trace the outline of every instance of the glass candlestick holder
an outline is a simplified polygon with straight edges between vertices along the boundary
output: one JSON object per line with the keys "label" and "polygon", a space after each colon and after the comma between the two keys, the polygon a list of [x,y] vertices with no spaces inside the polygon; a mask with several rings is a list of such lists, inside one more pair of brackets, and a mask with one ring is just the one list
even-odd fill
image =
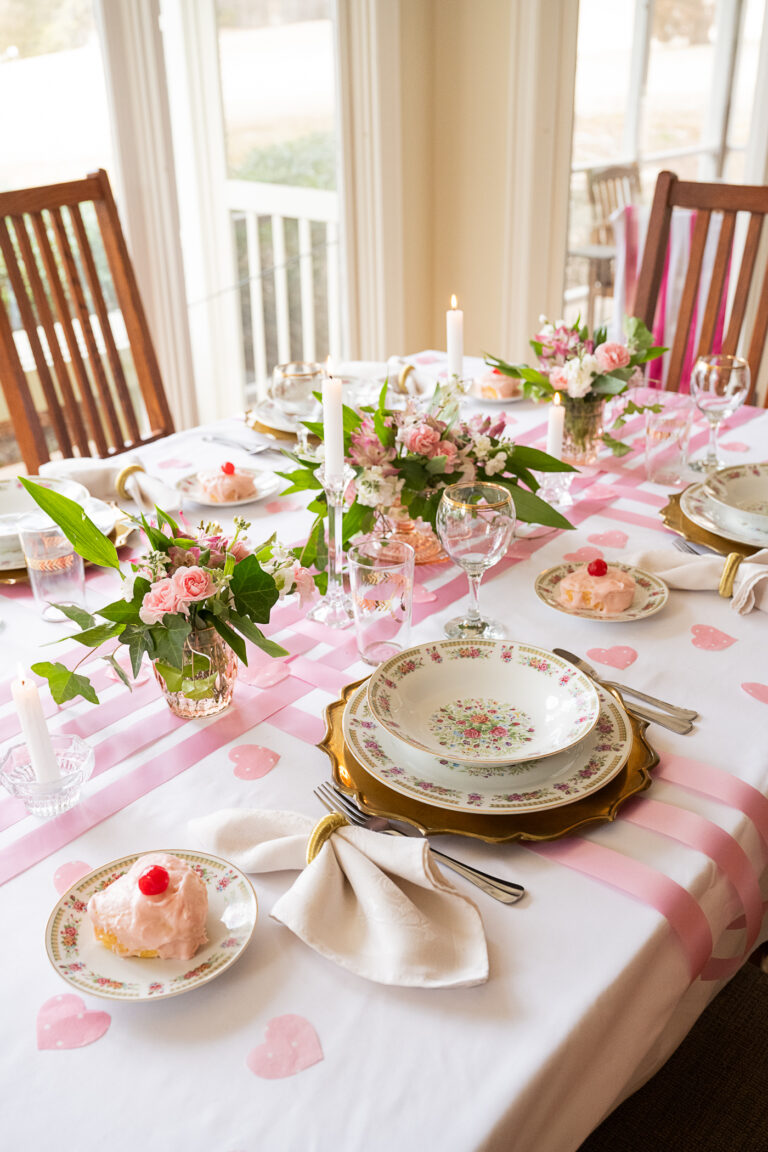
{"label": "glass candlestick holder", "polygon": [[574,500],[570,490],[576,472],[548,472],[546,473],[537,473],[540,484],[538,495],[549,504],[556,508],[568,508],[573,506]]}
{"label": "glass candlestick holder", "polygon": [[51,742],[60,773],[59,778],[49,781],[38,780],[31,763],[26,743],[18,743],[9,748],[0,760],[0,783],[14,796],[22,800],[29,814],[38,817],[47,818],[59,815],[78,803],[82,786],[91,776],[95,760],[93,748],[78,736],[52,735]]}
{"label": "glass candlestick holder", "polygon": [[352,605],[350,596],[344,591],[342,569],[342,525],[346,491],[354,476],[353,468],[345,464],[342,475],[327,475],[325,463],[314,472],[325,491],[328,505],[328,563],[327,568],[328,580],[327,591],[314,608],[308,612],[308,618],[333,628],[346,628],[352,624]]}

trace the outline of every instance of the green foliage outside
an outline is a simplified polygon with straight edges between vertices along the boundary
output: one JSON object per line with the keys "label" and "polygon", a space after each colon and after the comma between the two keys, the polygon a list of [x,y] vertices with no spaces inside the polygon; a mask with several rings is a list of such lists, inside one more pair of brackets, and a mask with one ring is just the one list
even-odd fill
{"label": "green foliage outside", "polygon": [[281,142],[252,149],[239,164],[231,167],[230,175],[232,179],[332,190],[336,188],[336,151],[334,133],[318,131]]}
{"label": "green foliage outside", "polygon": [[92,0],[0,0],[0,57],[11,47],[16,48],[19,57],[30,57],[82,47],[90,38],[94,28]]}

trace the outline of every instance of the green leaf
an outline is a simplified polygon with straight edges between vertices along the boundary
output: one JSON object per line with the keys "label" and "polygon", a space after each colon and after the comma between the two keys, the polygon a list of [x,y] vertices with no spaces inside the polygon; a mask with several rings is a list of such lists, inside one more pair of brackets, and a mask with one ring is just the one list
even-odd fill
{"label": "green leaf", "polygon": [[200,614],[201,618],[214,627],[222,638],[235,653],[242,662],[247,665],[247,655],[244,642],[241,636],[226,624],[209,612],[205,610]]}
{"label": "green leaf", "polygon": [[196,679],[183,678],[181,684],[181,691],[185,698],[194,700],[207,698],[212,695],[214,684],[216,678],[214,674],[207,677]]}
{"label": "green leaf", "polygon": [[86,560],[103,567],[120,569],[120,562],[114,545],[93,523],[79,504],[60,493],[37,484],[24,477],[19,477],[20,482],[45,513],[55,521],[72,544],[76,552]]}
{"label": "green leaf", "polygon": [[108,623],[106,624],[99,624],[92,628],[87,629],[75,634],[68,638],[89,647],[97,647],[107,640],[119,636],[125,628],[125,624],[121,623]]}
{"label": "green leaf", "polygon": [[60,663],[41,662],[31,666],[32,671],[48,680],[50,690],[54,700],[58,704],[80,695],[90,702],[98,704],[99,700],[87,677],[76,673]]}
{"label": "green leaf", "polygon": [[[155,509],[157,514],[158,526],[166,525],[170,528],[174,538],[178,538],[182,537],[182,532],[175,520],[167,513],[155,505]],[[179,543],[179,539],[174,539],[173,543]]]}
{"label": "green leaf", "polygon": [[592,384],[592,393],[599,396],[607,396],[618,395],[626,389],[626,380],[617,379],[610,375],[605,375],[595,378]]}
{"label": "green leaf", "polygon": [[542,450],[523,445],[514,445],[509,452],[509,466],[511,471],[517,471],[517,466],[521,464],[522,468],[545,472],[569,471],[574,472],[578,470],[573,467],[549,455]]}
{"label": "green leaf", "polygon": [[285,495],[308,490],[322,490],[322,484],[313,472],[308,469],[302,469],[292,472],[276,472],[277,475],[289,481],[290,485],[288,488],[284,489],[281,495]]}
{"label": "green leaf", "polygon": [[154,662],[154,666],[156,670],[165,682],[166,687],[169,692],[177,692],[181,690],[182,682],[183,678],[182,671],[163,661],[159,660]]}
{"label": "green leaf", "polygon": [[235,568],[230,584],[230,589],[234,597],[237,613],[248,616],[257,622],[265,623],[269,621],[271,609],[278,599],[279,594],[273,577],[263,570],[255,556],[251,555],[245,557]]}
{"label": "green leaf", "polygon": [[108,663],[120,680],[132,691],[133,689],[133,684],[125,671],[115,658],[114,653],[106,653],[100,657],[107,663]]}
{"label": "green leaf", "polygon": [[143,656],[145,652],[152,661],[155,656],[155,649],[154,642],[148,627],[142,623],[138,625],[128,622],[118,641],[128,647],[134,677],[138,676]]}
{"label": "green leaf", "polygon": [[515,506],[517,518],[526,522],[565,529],[570,529],[574,526],[563,516],[537,495],[519,486],[512,490],[512,496]]}
{"label": "green leaf", "polygon": [[486,353],[484,358],[487,365],[497,371],[513,378],[520,378],[522,374],[522,369],[526,366],[522,365],[512,365],[505,362],[499,358]]}
{"label": "green leaf", "polygon": [[148,580],[142,577],[138,577],[134,584],[132,600],[128,602],[124,600],[118,600],[97,610],[97,615],[109,620],[129,624],[140,624],[139,610],[144,596],[151,586]]}
{"label": "green leaf", "polygon": [[150,654],[151,658],[164,661],[181,670],[184,644],[192,629],[189,621],[180,615],[166,613],[159,624],[153,625],[148,629],[153,642],[154,652]]}
{"label": "green leaf", "polygon": [[255,624],[248,618],[232,612],[229,619],[232,626],[253,643],[271,656],[280,657],[288,655],[288,651],[273,641],[267,638]]}
{"label": "green leaf", "polygon": [[447,458],[445,455],[441,455],[430,458],[426,465],[426,470],[429,476],[433,476],[439,474],[445,473]]}
{"label": "green leaf", "polygon": [[[211,662],[209,657],[203,653],[193,649],[191,655],[191,659],[185,661],[181,670],[182,677],[186,679],[194,679],[204,673],[208,672]],[[194,635],[190,643],[194,644]]]}
{"label": "green leaf", "polygon": [[142,512],[140,517],[142,528],[150,544],[153,549],[167,553],[171,545],[171,539],[158,529],[150,524]]}
{"label": "green leaf", "polygon": [[611,436],[609,432],[603,431],[601,439],[606,446],[610,448],[614,456],[621,457],[627,454],[631,451],[631,446]]}
{"label": "green leaf", "polygon": [[93,627],[96,623],[95,617],[82,608],[74,605],[68,605],[56,604],[55,607],[65,615],[69,619],[78,624],[80,627],[85,629]]}

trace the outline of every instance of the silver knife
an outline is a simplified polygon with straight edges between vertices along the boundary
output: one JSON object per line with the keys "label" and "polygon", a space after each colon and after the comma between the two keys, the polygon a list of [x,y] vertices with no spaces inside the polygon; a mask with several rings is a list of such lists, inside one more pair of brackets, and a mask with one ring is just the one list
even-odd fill
{"label": "silver knife", "polygon": [[593,680],[610,688],[614,688],[624,696],[625,692],[663,709],[662,713],[655,712],[650,709],[625,701],[627,708],[640,718],[660,725],[680,734],[687,734],[693,729],[692,721],[699,715],[692,710],[681,708],[617,682],[602,679],[588,663],[566,650],[554,647],[553,652],[576,666]]}

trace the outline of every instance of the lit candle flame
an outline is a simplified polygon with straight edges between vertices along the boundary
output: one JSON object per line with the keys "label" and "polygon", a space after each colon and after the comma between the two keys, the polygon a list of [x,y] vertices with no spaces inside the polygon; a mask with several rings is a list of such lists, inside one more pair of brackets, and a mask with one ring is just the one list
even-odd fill
{"label": "lit candle flame", "polygon": [[559,391],[555,391],[553,398],[553,403],[557,405],[561,405],[561,396]]}
{"label": "lit candle flame", "polygon": [[330,354],[327,358],[325,372],[326,370],[326,376],[330,379],[333,375],[333,363]]}
{"label": "lit candle flame", "polygon": [[20,661],[17,665],[17,677],[19,682],[23,684],[26,678],[24,669]]}
{"label": "lit candle flame", "polygon": [[456,310],[458,306],[457,298],[455,294],[452,294],[451,299],[451,309]]}

